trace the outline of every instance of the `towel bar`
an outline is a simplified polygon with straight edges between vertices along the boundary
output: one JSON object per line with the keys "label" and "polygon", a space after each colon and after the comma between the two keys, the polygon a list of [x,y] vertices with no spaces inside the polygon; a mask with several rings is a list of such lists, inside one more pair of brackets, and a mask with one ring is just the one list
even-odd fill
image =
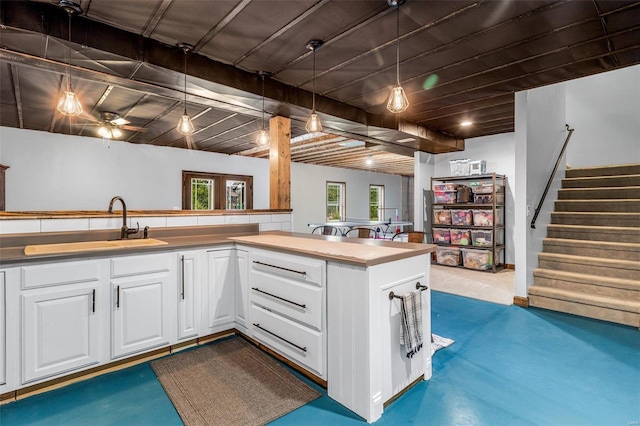
{"label": "towel bar", "polygon": [[[417,290],[423,291],[428,289],[428,286],[422,285],[421,286],[420,282],[416,282],[416,286],[415,286]],[[395,298],[401,299],[402,297],[402,296],[396,296],[392,290],[389,294],[389,299],[392,300]]]}

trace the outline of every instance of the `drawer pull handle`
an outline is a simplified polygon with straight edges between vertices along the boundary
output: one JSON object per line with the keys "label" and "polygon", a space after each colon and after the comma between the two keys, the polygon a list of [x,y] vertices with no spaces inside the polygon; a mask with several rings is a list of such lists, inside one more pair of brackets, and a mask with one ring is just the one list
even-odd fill
{"label": "drawer pull handle", "polygon": [[274,265],[269,264],[258,261],[253,261],[253,263],[278,269],[302,275],[302,276],[306,276],[308,274],[307,273],[303,271],[299,271]]}
{"label": "drawer pull handle", "polygon": [[96,293],[96,289],[93,289],[92,292],[92,313],[95,313],[95,307]]}
{"label": "drawer pull handle", "polygon": [[120,286],[117,286],[117,292],[116,303],[116,307],[119,308],[120,306]]}
{"label": "drawer pull handle", "polygon": [[253,325],[258,328],[271,335],[294,347],[298,349],[303,352],[304,352],[308,351],[306,347],[302,347],[293,343],[290,341],[268,330],[262,327],[261,327],[259,323],[254,323]]}
{"label": "drawer pull handle", "polygon": [[303,309],[306,309],[306,304],[300,304],[281,297],[264,291],[256,287],[253,287],[252,290],[266,295],[285,302],[294,305]]}

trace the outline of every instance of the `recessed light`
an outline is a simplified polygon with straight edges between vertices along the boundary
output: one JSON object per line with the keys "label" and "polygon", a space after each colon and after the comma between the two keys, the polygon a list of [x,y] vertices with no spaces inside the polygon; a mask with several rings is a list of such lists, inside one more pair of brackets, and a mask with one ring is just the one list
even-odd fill
{"label": "recessed light", "polygon": [[370,165],[369,166],[373,164],[373,160],[371,156],[372,155],[368,155],[365,161],[366,165]]}
{"label": "recessed light", "polygon": [[469,126],[470,126],[474,123],[471,121],[464,121],[460,123],[460,126],[466,127]]}

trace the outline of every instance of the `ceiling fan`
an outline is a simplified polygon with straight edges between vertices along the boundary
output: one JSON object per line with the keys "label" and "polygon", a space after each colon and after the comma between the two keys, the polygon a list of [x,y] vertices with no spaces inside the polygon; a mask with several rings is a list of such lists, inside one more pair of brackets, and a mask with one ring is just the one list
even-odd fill
{"label": "ceiling fan", "polygon": [[129,125],[129,121],[121,117],[116,112],[100,111],[98,120],[93,117],[88,117],[89,120],[95,121],[95,123],[87,124],[88,125],[99,126],[97,131],[98,135],[106,139],[119,139],[123,134],[121,129],[139,132],[147,132],[146,128]]}

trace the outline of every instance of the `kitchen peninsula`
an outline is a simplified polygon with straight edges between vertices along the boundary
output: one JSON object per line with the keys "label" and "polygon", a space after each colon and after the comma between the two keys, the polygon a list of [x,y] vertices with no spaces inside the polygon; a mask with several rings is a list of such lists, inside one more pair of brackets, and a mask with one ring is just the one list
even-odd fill
{"label": "kitchen peninsula", "polygon": [[[0,293],[6,297],[0,301],[6,324],[0,323],[0,336],[6,332],[6,347],[0,347],[0,394],[17,396],[65,377],[146,356],[160,356],[235,331],[295,364],[315,380],[326,385],[330,396],[371,423],[381,417],[385,403],[416,381],[431,378],[431,357],[428,347],[409,359],[400,343],[399,300],[388,294],[402,295],[421,288],[423,336],[430,336],[429,258],[434,246],[362,239],[320,236],[279,231],[261,232],[257,223],[149,229],[149,236],[163,244],[98,248],[81,251],[66,251],[65,243],[76,241],[107,241],[119,235],[119,230],[83,231],[2,235],[0,252]],[[24,246],[35,246],[60,244],[60,251],[26,256]]]}

